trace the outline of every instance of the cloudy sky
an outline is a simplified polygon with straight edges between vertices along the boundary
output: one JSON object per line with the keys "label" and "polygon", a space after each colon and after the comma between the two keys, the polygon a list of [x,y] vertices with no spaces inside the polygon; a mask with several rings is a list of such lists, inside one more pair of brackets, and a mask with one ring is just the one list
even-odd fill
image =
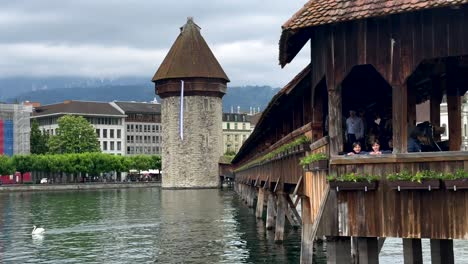
{"label": "cloudy sky", "polygon": [[292,63],[283,69],[278,64],[278,44],[281,32],[281,25],[306,3],[306,0],[271,0],[267,1],[237,0],[181,0],[177,1],[159,0],[41,0],[0,0],[1,5],[0,14],[0,77],[23,76],[84,76],[106,78],[129,76],[139,76],[151,78],[179,33],[179,27],[185,23],[188,16],[193,16],[195,21],[202,29],[202,34],[231,80],[231,85],[269,85],[277,87],[284,85],[309,62],[308,48],[304,49]]}

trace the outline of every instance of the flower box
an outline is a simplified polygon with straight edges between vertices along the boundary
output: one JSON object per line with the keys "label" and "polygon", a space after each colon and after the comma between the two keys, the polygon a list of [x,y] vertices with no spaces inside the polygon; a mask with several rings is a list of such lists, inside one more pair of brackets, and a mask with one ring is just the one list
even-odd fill
{"label": "flower box", "polygon": [[369,191],[377,189],[378,181],[367,182],[367,181],[358,182],[344,181],[329,181],[330,187],[330,189],[334,189],[338,192],[339,191]]}
{"label": "flower box", "polygon": [[431,191],[432,190],[439,189],[440,187],[440,182],[437,178],[436,180],[422,180],[421,183],[414,181],[406,181],[402,180],[388,181],[388,184],[391,189],[398,190],[398,191],[405,190],[427,190]]}
{"label": "flower box", "polygon": [[308,169],[309,171],[326,170],[328,169],[328,160],[317,160],[312,162],[308,165]]}
{"label": "flower box", "polygon": [[468,179],[456,179],[452,180],[444,180],[445,189],[449,190],[453,190],[455,191],[460,190],[464,190],[468,189]]}

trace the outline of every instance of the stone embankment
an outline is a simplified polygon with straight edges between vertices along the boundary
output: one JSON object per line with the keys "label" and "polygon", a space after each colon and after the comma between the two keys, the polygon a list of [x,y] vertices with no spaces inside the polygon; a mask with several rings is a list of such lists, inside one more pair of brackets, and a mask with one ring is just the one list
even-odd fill
{"label": "stone embankment", "polygon": [[86,190],[109,189],[116,189],[139,188],[143,188],[160,187],[162,183],[158,182],[139,182],[137,183],[133,182],[131,183],[88,183],[66,184],[24,184],[4,185],[0,185],[0,193],[5,192],[28,191],[53,191],[76,190]]}

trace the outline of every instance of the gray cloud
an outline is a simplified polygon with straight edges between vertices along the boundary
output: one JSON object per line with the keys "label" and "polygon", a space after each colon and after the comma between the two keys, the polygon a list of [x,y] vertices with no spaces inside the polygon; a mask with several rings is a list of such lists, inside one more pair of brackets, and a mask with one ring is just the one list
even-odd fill
{"label": "gray cloud", "polygon": [[281,86],[285,84],[308,63],[309,56],[306,48],[292,64],[283,69],[278,66],[278,43],[282,26],[307,0],[273,0],[269,1],[227,0],[182,1],[142,0],[131,1],[127,0],[83,0],[77,1],[47,0],[35,1],[25,0],[7,1],[1,0],[3,5],[0,11],[0,77],[21,75],[34,76],[52,76],[69,75],[103,77],[134,76],[152,76],[179,33],[179,27],[185,23],[187,16],[193,16],[197,24],[202,27],[202,34],[210,46],[234,85],[251,84]]}

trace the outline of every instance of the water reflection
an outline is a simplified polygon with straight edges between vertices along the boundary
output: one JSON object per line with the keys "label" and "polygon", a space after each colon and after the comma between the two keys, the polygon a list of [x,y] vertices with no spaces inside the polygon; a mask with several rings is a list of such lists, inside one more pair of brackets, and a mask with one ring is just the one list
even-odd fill
{"label": "water reflection", "polygon": [[[273,263],[299,263],[301,230],[292,229],[288,225],[285,230],[285,242],[281,244],[274,243],[274,231],[266,230],[264,221],[255,218],[254,210],[246,207],[232,191],[212,190],[161,190],[157,188],[144,189],[56,192],[4,193],[0,195],[0,263],[53,263],[62,262],[85,263]],[[384,246],[380,258],[381,263],[402,263],[401,239],[388,239]],[[454,241],[457,262],[463,263],[468,261],[468,241]],[[325,256],[326,244],[317,244],[315,255],[316,263],[326,263]],[[40,237],[31,236],[32,225],[46,227],[46,233]],[[429,261],[428,241],[423,241],[425,260]]]}

